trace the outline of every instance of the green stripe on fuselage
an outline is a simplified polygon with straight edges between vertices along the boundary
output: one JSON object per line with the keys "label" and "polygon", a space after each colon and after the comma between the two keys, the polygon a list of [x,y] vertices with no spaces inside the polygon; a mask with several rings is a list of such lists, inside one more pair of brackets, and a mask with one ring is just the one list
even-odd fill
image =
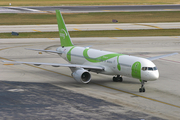
{"label": "green stripe on fuselage", "polygon": [[89,47],[87,50],[86,48],[83,52],[83,55],[87,61],[95,63],[105,61],[112,58],[120,55],[121,54],[115,54],[117,53],[104,55],[96,58],[93,58],[89,57],[87,51],[88,53]]}
{"label": "green stripe on fuselage", "polygon": [[70,62],[71,60],[71,52],[73,48],[74,48],[76,47],[72,47],[68,52],[67,54],[67,58]]}
{"label": "green stripe on fuselage", "polygon": [[[119,61],[119,56],[124,55],[122,54],[115,53],[103,55],[99,57],[95,58],[90,57],[88,56],[88,52],[89,48],[85,49],[83,52],[83,56],[81,57],[83,57],[88,61],[94,63],[102,62],[108,60],[112,58],[117,57],[117,68],[120,72],[121,69]],[[72,62],[71,61],[71,56],[72,56],[71,52],[75,47],[75,46],[71,48],[70,49],[67,53],[67,57],[68,61]]]}
{"label": "green stripe on fuselage", "polygon": [[120,72],[121,68],[119,62],[119,56],[124,55],[122,54],[115,53],[99,56],[101,57],[93,58],[92,58],[88,56],[88,52],[89,48],[88,48],[83,51],[83,55],[87,61],[95,63],[102,62],[112,58],[117,57],[117,61],[118,65],[117,64],[117,68]]}
{"label": "green stripe on fuselage", "polygon": [[117,68],[120,72],[121,68],[119,61],[119,56],[117,56],[117,61],[118,65],[117,63]]}
{"label": "green stripe on fuselage", "polygon": [[139,62],[135,62],[132,66],[132,77],[135,78],[141,79],[141,63]]}

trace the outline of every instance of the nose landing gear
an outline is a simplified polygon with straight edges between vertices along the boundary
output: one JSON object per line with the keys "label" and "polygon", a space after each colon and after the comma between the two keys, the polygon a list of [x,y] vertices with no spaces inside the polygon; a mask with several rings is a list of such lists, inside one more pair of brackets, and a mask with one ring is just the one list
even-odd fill
{"label": "nose landing gear", "polygon": [[145,80],[140,80],[141,84],[141,88],[139,88],[139,92],[145,92],[145,90],[144,86],[145,82],[148,82]]}
{"label": "nose landing gear", "polygon": [[116,82],[122,82],[123,80],[123,78],[119,75],[116,76],[118,77],[113,77],[113,81]]}

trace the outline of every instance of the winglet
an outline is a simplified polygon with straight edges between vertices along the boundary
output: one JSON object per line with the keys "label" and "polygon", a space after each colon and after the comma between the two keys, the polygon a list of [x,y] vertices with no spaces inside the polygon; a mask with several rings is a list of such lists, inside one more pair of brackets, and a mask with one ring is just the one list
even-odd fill
{"label": "winglet", "polygon": [[67,30],[62,16],[59,10],[56,10],[56,14],[58,26],[60,39],[61,45],[63,47],[74,46],[70,38],[69,34]]}

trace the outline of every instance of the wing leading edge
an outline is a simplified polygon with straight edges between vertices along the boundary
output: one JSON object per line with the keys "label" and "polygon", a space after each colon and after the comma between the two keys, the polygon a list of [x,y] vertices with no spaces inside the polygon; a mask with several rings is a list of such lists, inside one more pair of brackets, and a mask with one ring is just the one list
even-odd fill
{"label": "wing leading edge", "polygon": [[153,61],[154,60],[166,57],[178,54],[180,53],[172,53],[170,54],[169,54],[158,56],[147,58],[146,59]]}
{"label": "wing leading edge", "polygon": [[104,69],[104,67],[98,66],[83,65],[73,64],[65,64],[51,63],[44,63],[32,62],[28,62],[14,61],[5,61],[3,60],[2,62],[14,64],[30,64],[38,66],[42,65],[46,65],[56,67],[62,67],[77,68],[81,68],[93,70],[98,70],[103,71]]}

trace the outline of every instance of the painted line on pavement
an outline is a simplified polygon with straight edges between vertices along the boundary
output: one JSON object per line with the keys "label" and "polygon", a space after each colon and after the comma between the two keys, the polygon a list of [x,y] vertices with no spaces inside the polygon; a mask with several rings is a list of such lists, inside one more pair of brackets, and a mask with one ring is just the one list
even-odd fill
{"label": "painted line on pavement", "polygon": [[169,36],[173,38],[179,38],[176,36]]}
{"label": "painted line on pavement", "polygon": [[33,31],[37,32],[41,32],[41,31],[33,29]]}
{"label": "painted line on pavement", "polygon": [[135,23],[134,25],[138,25],[151,27],[159,29],[164,29],[157,26],[150,25],[142,24]]}
{"label": "painted line on pavement", "polygon": [[[180,108],[180,106],[165,102],[151,98],[140,95],[133,93],[118,89],[107,86],[100,84],[92,82],[94,83],[94,84],[102,87],[117,91],[129,94],[135,96],[149,100],[160,103],[174,107],[179,108]],[[67,77],[73,78],[73,77],[68,75],[57,72],[43,68],[33,65],[28,64],[24,64],[28,66],[29,66],[43,70],[54,73],[66,76]],[[3,50],[12,48],[16,48],[14,47],[10,47],[6,48],[0,49],[0,51]],[[0,58],[1,59],[8,60],[11,61],[15,61],[13,60],[1,57]],[[18,47],[23,47],[21,46],[15,46]]]}
{"label": "painted line on pavement", "polygon": [[111,12],[113,10],[103,10],[101,11]]}
{"label": "painted line on pavement", "polygon": [[180,106],[179,106],[165,102],[151,98],[140,95],[129,92],[122,90],[114,88],[100,84],[94,83],[94,84],[107,88],[117,91],[119,91],[125,93],[130,94],[134,96],[140,97],[146,99],[156,102],[164,104],[175,107],[180,108]]}
{"label": "painted line on pavement", "polygon": [[163,9],[165,10],[172,11],[174,9]]}
{"label": "painted line on pavement", "polygon": [[48,39],[52,40],[56,40],[53,38],[48,38]]}
{"label": "painted line on pavement", "polygon": [[76,28],[72,28],[77,31],[83,31],[81,30]]}
{"label": "painted line on pavement", "polygon": [[[160,103],[174,107],[180,108],[180,106],[179,106],[165,102],[151,98],[136,94],[122,90],[114,88],[100,84],[96,83],[93,82],[93,84],[103,87],[113,90],[125,93],[139,97],[149,100]],[[66,76],[67,77],[73,78],[73,77],[68,75],[57,72],[43,68],[36,66],[28,64],[24,64],[28,66],[29,66],[43,70],[54,73]],[[6,58],[0,57],[0,59],[6,59],[4,60],[14,61]]]}
{"label": "painted line on pavement", "polygon": [[116,27],[115,27],[115,29],[120,30],[124,30]]}
{"label": "painted line on pavement", "polygon": [[112,39],[116,39],[118,38],[112,37],[108,37]]}

